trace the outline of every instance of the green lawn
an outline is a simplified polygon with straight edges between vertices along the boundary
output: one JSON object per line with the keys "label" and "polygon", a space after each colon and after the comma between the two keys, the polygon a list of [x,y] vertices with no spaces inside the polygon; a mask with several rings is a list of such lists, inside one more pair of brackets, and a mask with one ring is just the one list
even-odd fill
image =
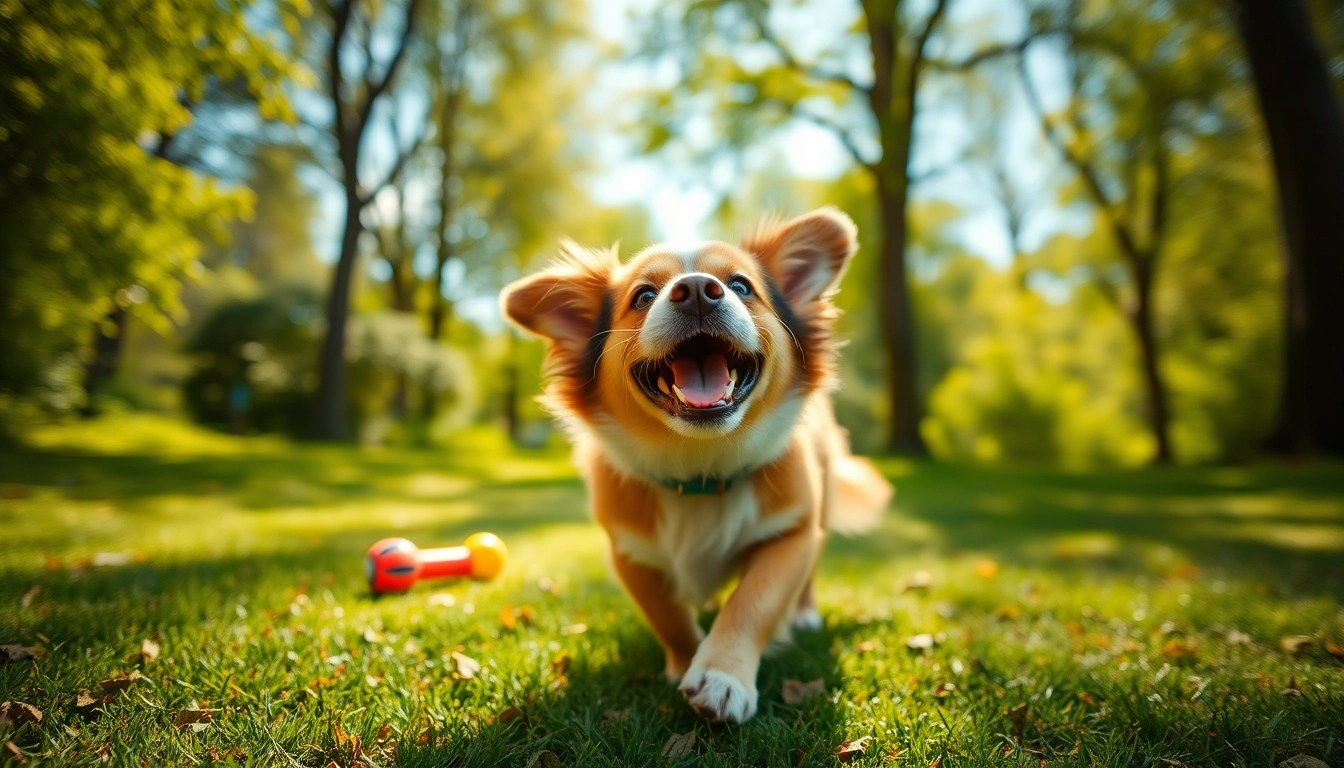
{"label": "green lawn", "polygon": [[[28,451],[0,453],[0,642],[35,647],[39,658],[0,664],[0,701],[25,701],[43,712],[42,722],[0,727],[30,765],[186,765],[190,764],[439,766],[524,765],[546,749],[564,765],[828,766],[841,743],[872,736],[854,765],[1011,765],[1270,766],[1301,752],[1344,767],[1344,661],[1329,650],[1344,641],[1344,466],[1265,466],[1072,475],[1033,470],[982,470],[891,460],[880,463],[899,493],[879,532],[858,540],[831,539],[818,592],[826,625],[762,667],[760,715],[743,727],[700,720],[659,676],[662,653],[608,573],[601,531],[586,520],[583,491],[563,453],[513,453],[492,432],[472,432],[443,452],[368,450],[227,437],[148,417],[122,417],[35,432]],[[498,582],[425,584],[407,595],[372,601],[361,583],[362,554],[377,537],[402,534],[423,545],[454,543],[482,528],[500,534],[511,548],[511,566]],[[76,697],[117,674],[139,673],[99,709],[77,708]],[[791,705],[781,698],[783,681],[820,679],[826,694]],[[691,733],[692,754],[666,760],[660,753],[671,736]],[[174,725],[191,708],[214,710],[211,723]],[[920,569],[933,575],[929,589],[901,588]],[[907,639],[927,632],[935,641],[927,652],[907,648]],[[161,646],[156,661],[139,658],[146,638]],[[506,629],[500,613],[533,617]],[[1308,635],[1293,654],[1283,639]],[[19,761],[6,746],[0,765]]]}

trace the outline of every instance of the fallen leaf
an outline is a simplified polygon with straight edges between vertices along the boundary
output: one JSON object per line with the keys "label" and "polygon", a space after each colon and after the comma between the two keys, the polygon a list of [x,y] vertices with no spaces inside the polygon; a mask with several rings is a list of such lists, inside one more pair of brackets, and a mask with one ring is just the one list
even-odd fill
{"label": "fallen leaf", "polygon": [[1096,705],[1096,699],[1086,692],[1078,692],[1078,698],[1086,704],[1091,705]]}
{"label": "fallen leaf", "polygon": [[1282,638],[1280,645],[1284,652],[1294,655],[1300,655],[1310,649],[1314,641],[1313,637],[1306,635],[1295,635]]}
{"label": "fallen leaf", "polygon": [[871,652],[876,649],[876,644],[872,641],[862,641],[855,646],[855,652],[859,654],[863,654]]}
{"label": "fallen leaf", "polygon": [[500,609],[499,616],[499,621],[505,630],[512,631],[516,628],[517,623],[517,619],[512,606],[506,604]]}
{"label": "fallen leaf", "polygon": [[1173,638],[1165,643],[1161,650],[1162,655],[1173,660],[1188,660],[1193,659],[1197,656],[1194,644],[1187,640],[1180,638]]}
{"label": "fallen leaf", "polygon": [[22,765],[28,763],[18,746],[11,741],[7,741],[4,746],[6,751],[10,753],[14,758],[16,762]]}
{"label": "fallen leaf", "polygon": [[376,739],[379,742],[384,742],[388,739],[392,732],[393,728],[390,723],[384,723],[377,732]]}
{"label": "fallen leaf", "polygon": [[1013,725],[1014,735],[1017,741],[1021,742],[1023,729],[1028,711],[1028,703],[1023,703],[1006,712],[1005,716]]}
{"label": "fallen leaf", "polygon": [[941,768],[942,764],[942,760],[941,756],[936,758],[929,764],[928,768]]}
{"label": "fallen leaf", "polygon": [[0,663],[11,663],[24,660],[41,658],[45,653],[45,649],[39,646],[24,646],[15,644],[0,645]]}
{"label": "fallen leaf", "polygon": [[934,688],[934,695],[941,698],[946,696],[955,691],[955,684],[948,682],[940,683]]}
{"label": "fallen leaf", "polygon": [[1287,687],[1281,691],[1281,695],[1292,697],[1298,697],[1302,696],[1302,692],[1300,689],[1294,675],[1294,676],[1290,676],[1290,680]]}
{"label": "fallen leaf", "polygon": [[623,722],[630,716],[632,710],[629,708],[619,710],[606,710],[604,713],[604,721],[608,723],[615,724]]}
{"label": "fallen leaf", "polygon": [[495,717],[496,723],[508,723],[523,716],[523,712],[519,707],[511,706],[498,713]]}
{"label": "fallen leaf", "polygon": [[524,625],[530,625],[535,621],[536,613],[532,607],[524,605],[519,608],[517,614],[518,621]]}
{"label": "fallen leaf", "polygon": [[934,580],[932,574],[925,570],[920,570],[905,579],[902,585],[901,591],[905,592],[913,590],[926,590],[932,587]]}
{"label": "fallen leaf", "polygon": [[175,717],[174,726],[179,729],[188,728],[197,732],[204,730],[213,720],[217,710],[192,708],[183,710]]}
{"label": "fallen leaf", "polygon": [[1299,754],[1280,763],[1278,768],[1330,768],[1330,766],[1317,758],[1303,754]]}
{"label": "fallen leaf", "polygon": [[40,585],[35,585],[24,594],[21,599],[21,607],[26,608],[30,607],[33,602],[38,596],[41,593],[42,589]]}
{"label": "fallen leaf", "polygon": [[473,679],[482,667],[479,662],[459,652],[455,651],[450,655],[455,664],[456,672],[462,679]]}
{"label": "fallen leaf", "polygon": [[99,686],[102,695],[112,695],[123,691],[142,678],[142,674],[138,671],[133,671],[129,675],[118,671],[110,678],[100,681]]}
{"label": "fallen leaf", "polygon": [[995,561],[989,560],[982,560],[976,564],[975,571],[978,576],[983,579],[993,579],[999,573],[999,566]]}
{"label": "fallen leaf", "polygon": [[160,654],[160,648],[159,644],[149,639],[143,639],[140,648],[140,660],[142,665],[148,664],[157,660]]}
{"label": "fallen leaf", "polygon": [[841,763],[846,763],[851,762],[861,756],[863,752],[867,749],[868,743],[872,738],[871,736],[863,736],[852,741],[848,741],[841,744],[834,753]]}
{"label": "fallen leaf", "polygon": [[358,735],[348,732],[339,721],[332,721],[332,732],[338,749],[347,756],[351,765],[358,763],[362,752],[362,744]]}
{"label": "fallen leaf", "polygon": [[447,593],[437,593],[432,595],[428,599],[428,605],[432,606],[451,607],[455,604],[456,600],[453,594]]}
{"label": "fallen leaf", "polygon": [[673,760],[692,754],[696,744],[695,732],[691,731],[684,734],[672,735],[663,746],[661,754],[664,759]]}
{"label": "fallen leaf", "polygon": [[825,684],[823,679],[816,679],[805,683],[790,679],[783,680],[782,697],[786,704],[796,704],[806,700],[824,695],[825,691]]}
{"label": "fallen leaf", "polygon": [[551,669],[556,677],[563,680],[567,677],[567,673],[572,662],[571,657],[566,653],[562,652],[553,657],[550,663]]}
{"label": "fallen leaf", "polygon": [[562,764],[558,756],[554,753],[548,750],[542,750],[533,754],[526,765],[526,768],[562,768]]}
{"label": "fallen leaf", "polygon": [[586,624],[580,623],[573,624],[560,628],[560,635],[573,635],[585,633],[588,628]]}
{"label": "fallen leaf", "polygon": [[40,723],[43,718],[43,713],[31,705],[23,702],[11,701],[0,702],[0,726],[4,725],[30,723]]}
{"label": "fallen leaf", "polygon": [[934,638],[932,634],[926,633],[922,633],[910,637],[906,639],[906,646],[910,649],[915,650],[926,651],[932,648],[934,644]]}
{"label": "fallen leaf", "polygon": [[1331,655],[1337,658],[1344,659],[1344,646],[1337,645],[1329,641],[1325,641],[1325,650]]}

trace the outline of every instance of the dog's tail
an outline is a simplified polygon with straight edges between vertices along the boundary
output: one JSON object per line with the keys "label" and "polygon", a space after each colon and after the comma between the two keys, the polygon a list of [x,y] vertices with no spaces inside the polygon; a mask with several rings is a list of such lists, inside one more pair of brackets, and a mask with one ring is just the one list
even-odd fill
{"label": "dog's tail", "polygon": [[871,530],[877,526],[881,515],[892,498],[894,490],[890,484],[867,459],[851,455],[846,452],[834,457],[832,463],[832,483],[830,505],[827,523],[828,529],[844,534],[854,534]]}

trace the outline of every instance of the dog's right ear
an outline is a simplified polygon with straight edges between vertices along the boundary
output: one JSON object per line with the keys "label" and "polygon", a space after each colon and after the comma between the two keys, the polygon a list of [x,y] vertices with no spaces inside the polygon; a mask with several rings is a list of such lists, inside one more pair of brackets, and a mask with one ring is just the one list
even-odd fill
{"label": "dog's right ear", "polygon": [[612,270],[619,265],[615,245],[610,249],[586,249],[570,241],[561,241],[561,258],[543,271],[520,279],[505,287],[501,293],[501,306],[505,317],[522,329],[551,340],[561,348],[574,354],[583,354],[597,324]]}

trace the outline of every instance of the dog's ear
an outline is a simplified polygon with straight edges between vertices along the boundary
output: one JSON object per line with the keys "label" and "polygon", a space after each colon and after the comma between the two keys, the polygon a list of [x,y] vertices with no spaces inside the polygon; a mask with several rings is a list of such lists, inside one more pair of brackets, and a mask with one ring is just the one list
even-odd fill
{"label": "dog's ear", "polygon": [[835,289],[857,247],[857,229],[849,217],[835,208],[825,207],[783,223],[767,222],[743,240],[743,248],[757,257],[788,303],[795,309],[802,309],[813,302],[828,297]]}
{"label": "dog's ear", "polygon": [[597,323],[612,271],[618,264],[615,247],[606,250],[586,249],[570,241],[561,241],[561,258],[541,272],[520,279],[503,288],[500,297],[502,311],[506,318],[522,329],[551,340],[564,350],[579,355],[586,349]]}

